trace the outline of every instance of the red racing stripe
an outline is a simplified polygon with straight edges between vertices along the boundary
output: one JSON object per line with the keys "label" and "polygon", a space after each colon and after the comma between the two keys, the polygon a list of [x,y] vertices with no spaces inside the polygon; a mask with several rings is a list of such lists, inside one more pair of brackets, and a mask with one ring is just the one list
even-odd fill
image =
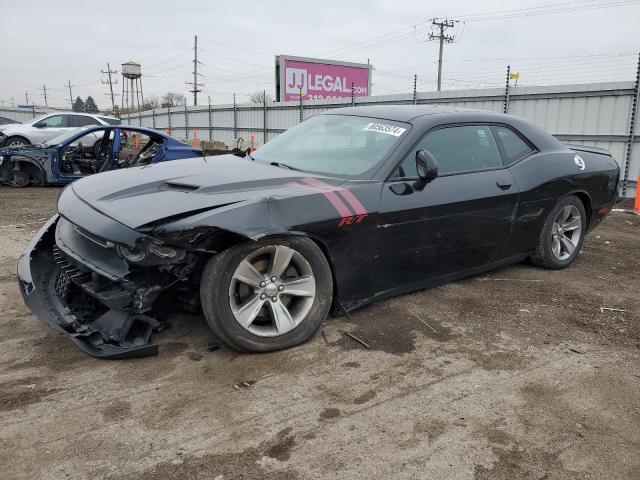
{"label": "red racing stripe", "polygon": [[351,206],[353,208],[357,215],[364,215],[368,213],[362,204],[352,192],[345,188],[341,188],[339,192]]}
{"label": "red racing stripe", "polygon": [[325,187],[332,188],[336,189],[347,202],[353,209],[357,215],[363,215],[368,213],[362,204],[353,193],[349,190],[345,188],[339,187],[334,187],[331,185],[314,178],[306,178],[302,180],[306,182],[306,183],[320,187]]}
{"label": "red racing stripe", "polygon": [[[321,192],[329,201],[337,211],[341,217],[349,217],[353,216],[351,212],[334,191],[326,191],[320,190]],[[330,185],[311,178],[303,178],[302,181],[312,186],[320,188],[325,188],[329,187],[335,190],[337,188]]]}

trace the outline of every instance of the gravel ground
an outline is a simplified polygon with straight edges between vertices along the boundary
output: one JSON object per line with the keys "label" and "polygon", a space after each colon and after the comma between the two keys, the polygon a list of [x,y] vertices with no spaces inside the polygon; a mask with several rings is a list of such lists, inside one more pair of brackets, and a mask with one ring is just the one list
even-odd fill
{"label": "gravel ground", "polygon": [[[157,357],[127,361],[99,361],[86,356],[62,337],[43,326],[23,305],[13,274],[18,255],[39,224],[54,211],[58,189],[0,189],[0,466],[1,478],[262,479],[348,478],[525,479],[640,479],[640,217],[616,212],[588,237],[574,266],[562,271],[546,271],[525,263],[373,305],[344,318],[327,320],[320,334],[303,346],[286,351],[259,355],[241,355],[226,349],[207,351],[209,334],[202,316],[176,315],[171,328],[157,336],[161,352]],[[346,330],[369,343],[369,350],[340,332]],[[600,311],[603,306],[625,311]]]}

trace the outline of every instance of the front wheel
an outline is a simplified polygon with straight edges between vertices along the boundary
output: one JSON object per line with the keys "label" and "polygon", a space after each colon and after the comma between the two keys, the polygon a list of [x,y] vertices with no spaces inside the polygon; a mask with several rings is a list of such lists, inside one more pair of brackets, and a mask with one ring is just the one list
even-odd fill
{"label": "front wheel", "polygon": [[560,269],[565,268],[573,262],[581,249],[586,228],[586,215],[583,203],[578,197],[572,195],[560,200],[554,209],[547,218],[539,237],[537,248],[531,256],[533,263],[551,269]]}
{"label": "front wheel", "polygon": [[303,343],[313,335],[327,315],[332,301],[333,285],[330,267],[323,253],[312,240],[301,237],[277,237],[256,242],[239,244],[210,259],[204,269],[200,288],[203,311],[208,323],[216,335],[229,346],[240,351],[263,352],[284,349]]}
{"label": "front wheel", "polygon": [[26,139],[22,137],[10,137],[5,140],[5,141],[3,145],[5,147],[20,147],[28,145],[30,145],[30,142]]}

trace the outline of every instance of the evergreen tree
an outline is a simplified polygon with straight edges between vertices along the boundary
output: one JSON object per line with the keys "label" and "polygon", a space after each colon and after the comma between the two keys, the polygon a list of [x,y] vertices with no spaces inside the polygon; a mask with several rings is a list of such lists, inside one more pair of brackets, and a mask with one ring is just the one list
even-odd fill
{"label": "evergreen tree", "polygon": [[85,104],[82,99],[78,96],[74,102],[72,108],[73,112],[81,112],[85,111]]}
{"label": "evergreen tree", "polygon": [[84,111],[87,113],[99,113],[99,110],[92,96],[88,96],[85,102],[84,107]]}

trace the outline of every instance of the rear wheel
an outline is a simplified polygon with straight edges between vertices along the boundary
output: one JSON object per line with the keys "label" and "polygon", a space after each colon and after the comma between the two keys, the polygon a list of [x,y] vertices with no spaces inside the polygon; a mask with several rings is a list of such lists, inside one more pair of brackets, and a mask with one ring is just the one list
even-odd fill
{"label": "rear wheel", "polygon": [[541,232],[536,250],[530,257],[535,264],[551,269],[560,269],[565,268],[573,262],[582,247],[586,225],[586,213],[582,202],[577,196],[569,196],[559,201],[555,208],[548,216]]}
{"label": "rear wheel", "polygon": [[279,237],[271,239],[238,245],[210,259],[203,272],[201,284],[201,297],[204,314],[211,328],[219,338],[233,348],[243,351],[263,352],[288,348],[304,342],[312,336],[327,315],[332,301],[333,286],[330,268],[322,251],[310,239],[295,237]]}

